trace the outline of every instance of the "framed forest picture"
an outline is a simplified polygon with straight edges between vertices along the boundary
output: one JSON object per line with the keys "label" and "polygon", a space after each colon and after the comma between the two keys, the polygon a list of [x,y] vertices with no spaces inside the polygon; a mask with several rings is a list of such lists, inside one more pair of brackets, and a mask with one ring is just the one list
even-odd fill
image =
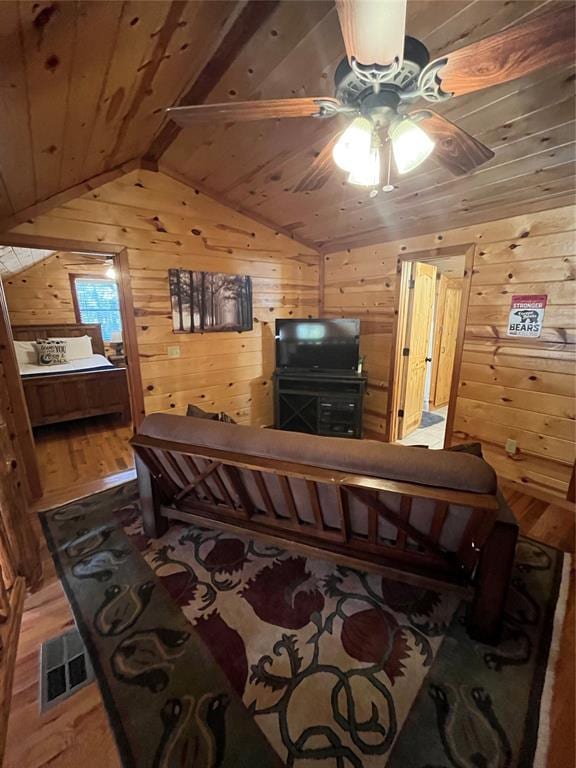
{"label": "framed forest picture", "polygon": [[251,331],[253,326],[252,303],[252,283],[250,277],[179,269],[169,269],[169,278],[173,328],[174,333],[214,332],[219,331]]}

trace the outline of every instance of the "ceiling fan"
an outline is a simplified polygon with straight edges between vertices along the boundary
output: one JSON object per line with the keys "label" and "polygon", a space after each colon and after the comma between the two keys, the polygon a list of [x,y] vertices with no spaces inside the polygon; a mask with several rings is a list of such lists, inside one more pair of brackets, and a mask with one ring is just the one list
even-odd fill
{"label": "ceiling fan", "polygon": [[569,6],[533,18],[431,61],[426,47],[419,40],[405,35],[406,9],[407,0],[335,0],[347,55],[335,70],[335,98],[316,97],[179,106],[166,109],[171,118],[184,129],[213,119],[232,122],[299,117],[332,118],[340,114],[352,121],[348,127],[334,135],[293,191],[309,191],[322,187],[331,172],[332,160],[346,172],[350,183],[372,188],[374,195],[381,181],[383,144],[388,143],[388,183],[383,189],[389,192],[391,156],[399,175],[412,171],[434,152],[436,159],[455,175],[464,175],[494,157],[492,150],[441,115],[427,108],[411,108],[421,100],[434,104],[516,79],[541,68],[569,64],[574,58],[574,8]]}

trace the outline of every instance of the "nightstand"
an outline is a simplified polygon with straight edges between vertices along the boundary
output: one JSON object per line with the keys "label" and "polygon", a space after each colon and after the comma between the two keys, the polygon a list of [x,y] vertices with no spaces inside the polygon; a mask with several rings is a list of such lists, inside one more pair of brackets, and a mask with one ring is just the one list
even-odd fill
{"label": "nightstand", "polygon": [[111,363],[118,367],[122,367],[126,365],[126,359],[125,355],[110,354],[106,357]]}

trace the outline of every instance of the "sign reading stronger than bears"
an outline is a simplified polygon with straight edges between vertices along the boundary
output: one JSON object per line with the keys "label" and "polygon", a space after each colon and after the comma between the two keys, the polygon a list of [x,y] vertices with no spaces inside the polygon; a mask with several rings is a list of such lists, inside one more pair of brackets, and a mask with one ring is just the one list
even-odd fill
{"label": "sign reading stronger than bears", "polygon": [[545,308],[547,303],[547,295],[513,295],[511,305],[508,322],[507,332],[507,336],[514,337],[527,337],[536,338],[540,337],[542,329]]}

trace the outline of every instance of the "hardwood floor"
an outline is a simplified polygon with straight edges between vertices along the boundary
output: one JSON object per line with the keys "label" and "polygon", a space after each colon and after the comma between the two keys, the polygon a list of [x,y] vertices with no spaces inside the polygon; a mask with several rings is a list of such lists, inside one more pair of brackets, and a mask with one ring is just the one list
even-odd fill
{"label": "hardwood floor", "polygon": [[41,474],[41,478],[45,496],[50,495],[59,490],[73,487],[77,484],[100,480],[110,475],[130,469],[134,466],[133,454],[128,442],[133,433],[132,426],[119,424],[116,416],[100,417],[41,427],[34,430],[36,448]]}
{"label": "hardwood floor", "polygon": [[[73,617],[57,576],[36,516],[34,522],[42,543],[42,558],[45,578],[42,589],[27,598],[20,636],[5,766],[12,768],[32,768],[42,766],[69,768],[84,764],[88,768],[120,768],[120,763],[98,687],[94,682],[50,712],[40,715],[38,700],[39,649],[43,641],[61,633],[74,624]],[[32,511],[51,508],[129,480],[135,476],[133,453],[128,443],[133,427],[119,424],[116,416],[95,418],[38,428],[34,433],[44,494]]]}
{"label": "hardwood floor", "polygon": [[[570,584],[566,614],[559,650],[556,672],[556,680],[551,713],[550,750],[546,768],[569,768],[576,765],[576,750],[574,736],[574,724],[576,719],[575,684],[576,671],[575,666],[576,651],[575,646],[575,564],[573,559],[571,565]],[[523,534],[571,553],[575,553],[575,511],[567,506],[560,506],[529,497],[512,487],[508,487],[504,485],[502,489],[520,525]]]}
{"label": "hardwood floor", "polygon": [[41,590],[26,599],[17,658],[4,768],[78,768],[122,768],[97,683],[92,683],[44,714],[39,712],[39,655],[41,644],[49,638],[60,634],[74,625],[73,616],[43,539],[43,559],[45,582]]}
{"label": "hardwood floor", "polygon": [[[73,624],[71,612],[57,577],[45,544],[42,544],[46,578],[41,590],[27,599],[19,645],[5,764],[5,768],[71,768],[81,765],[85,768],[120,768],[120,763],[97,685],[93,683],[45,714],[39,714],[38,689],[39,647],[44,640],[62,632]],[[551,748],[547,768],[567,768],[574,765],[574,659],[575,655],[574,632],[575,607],[574,572],[572,568],[568,606],[557,668],[557,683],[552,705]],[[573,553],[575,525],[574,511],[531,498],[511,487],[504,487],[504,492],[516,515],[524,534]],[[71,489],[72,498],[97,490],[97,486],[91,478],[87,484]],[[65,502],[65,494],[60,490],[52,496],[53,503]],[[115,478],[121,480],[133,475],[125,473]],[[114,482],[108,479],[102,485]]]}

